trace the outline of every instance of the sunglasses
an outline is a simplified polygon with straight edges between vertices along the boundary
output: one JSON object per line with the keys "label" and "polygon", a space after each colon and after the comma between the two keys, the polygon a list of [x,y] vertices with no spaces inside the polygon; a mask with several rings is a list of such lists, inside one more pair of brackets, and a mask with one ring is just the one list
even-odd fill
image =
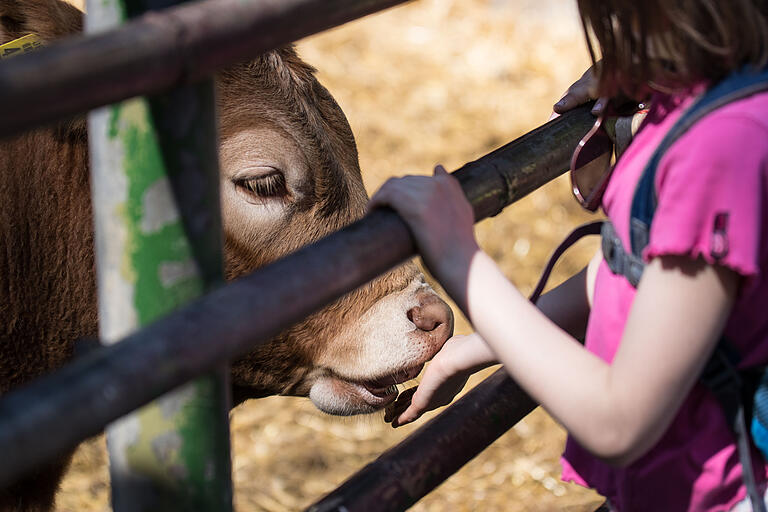
{"label": "sunglasses", "polygon": [[638,113],[646,113],[643,106],[635,102],[627,101],[620,102],[604,100],[605,107],[599,115],[591,129],[580,141],[571,159],[570,172],[573,194],[582,206],[592,212],[596,211],[600,205],[614,167],[615,148],[614,140],[616,136],[615,124],[617,118],[631,116]]}

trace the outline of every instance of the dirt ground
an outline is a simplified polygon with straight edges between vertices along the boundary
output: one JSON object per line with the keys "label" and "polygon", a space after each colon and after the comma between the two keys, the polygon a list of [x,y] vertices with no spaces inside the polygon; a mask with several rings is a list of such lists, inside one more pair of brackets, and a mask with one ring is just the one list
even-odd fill
{"label": "dirt ground", "polygon": [[[357,137],[366,187],[372,193],[388,176],[429,172],[436,162],[453,169],[546,122],[553,102],[587,66],[588,58],[572,0],[419,0],[299,43],[303,57],[318,68],[320,77],[344,108]],[[393,430],[378,417],[342,419],[321,414],[305,399],[273,398],[249,402],[232,412],[233,463],[236,507],[240,512],[301,510],[327,493],[368,462],[412,432],[419,425]],[[559,458],[565,432],[539,409],[414,507],[414,511],[593,511],[602,500],[593,492],[559,481]],[[560,179],[477,227],[479,242],[523,292],[530,292],[550,251],[573,226],[588,219],[570,196],[566,179]],[[57,506],[60,512],[108,511],[108,478],[102,438],[83,444],[62,487]],[[595,245],[577,249],[556,269],[555,283],[583,267]],[[461,334],[471,330],[463,318],[456,329]]]}

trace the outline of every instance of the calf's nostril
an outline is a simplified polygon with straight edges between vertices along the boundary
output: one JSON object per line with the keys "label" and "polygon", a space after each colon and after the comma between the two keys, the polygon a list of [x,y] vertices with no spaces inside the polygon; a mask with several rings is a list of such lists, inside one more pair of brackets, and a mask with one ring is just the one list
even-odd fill
{"label": "calf's nostril", "polygon": [[442,316],[444,316],[441,307],[436,307],[437,305],[430,304],[425,306],[417,306],[410,309],[407,313],[408,319],[420,330],[430,332],[438,328],[443,322]]}

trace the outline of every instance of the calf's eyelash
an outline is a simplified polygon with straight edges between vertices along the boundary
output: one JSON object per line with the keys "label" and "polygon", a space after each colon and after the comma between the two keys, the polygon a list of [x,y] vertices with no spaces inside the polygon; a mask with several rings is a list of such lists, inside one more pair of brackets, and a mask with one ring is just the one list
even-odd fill
{"label": "calf's eyelash", "polygon": [[285,176],[279,172],[274,172],[267,175],[237,180],[235,184],[247,193],[263,198],[278,197],[283,197],[288,194]]}

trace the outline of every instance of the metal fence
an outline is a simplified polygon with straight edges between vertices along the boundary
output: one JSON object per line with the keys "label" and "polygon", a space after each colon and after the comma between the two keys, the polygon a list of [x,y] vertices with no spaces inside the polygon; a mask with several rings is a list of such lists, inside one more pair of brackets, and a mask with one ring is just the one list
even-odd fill
{"label": "metal fence", "polygon": [[[350,226],[256,272],[203,295],[156,321],[139,323],[124,332],[116,330],[106,337],[121,342],[102,347],[53,373],[0,398],[0,453],[14,464],[0,464],[0,486],[4,486],[67,451],[121,417],[189,381],[219,370],[232,360],[310,314],[415,254],[415,246],[406,225],[391,211],[377,210]],[[141,94],[166,94],[150,101],[148,117],[161,132],[177,125],[179,87],[195,88],[197,101],[209,101],[210,90],[199,82],[219,69],[294,40],[391,6],[403,0],[207,0],[140,15],[117,28],[58,43],[21,59],[11,59],[0,65],[0,137]],[[412,505],[500,436],[536,406],[501,370],[397,446],[393,448],[313,507],[311,511],[400,510]],[[567,170],[571,150],[594,122],[586,106],[562,116],[455,172],[479,220],[493,215]],[[131,479],[120,491],[120,510],[155,510],[164,498],[142,504],[146,481]],[[231,507],[231,495],[203,506],[200,495],[185,487],[174,509],[219,510]],[[210,212],[215,201],[202,205],[180,199],[182,222],[200,207]],[[189,140],[214,139],[209,115],[202,131],[189,130]],[[173,161],[174,151],[188,151],[179,140],[160,147],[166,161]],[[202,271],[200,293],[221,277]],[[224,414],[210,426],[228,439]],[[228,444],[213,444],[209,450],[228,459]],[[165,170],[172,184],[174,173],[200,171],[171,166]],[[189,236],[188,242],[194,246],[197,237],[217,237],[216,231]],[[227,493],[231,486],[227,473],[216,492]],[[100,287],[109,268],[106,262],[99,264]],[[97,224],[107,222],[96,207]],[[215,263],[220,254],[206,256]],[[155,488],[165,485],[162,475]]]}

